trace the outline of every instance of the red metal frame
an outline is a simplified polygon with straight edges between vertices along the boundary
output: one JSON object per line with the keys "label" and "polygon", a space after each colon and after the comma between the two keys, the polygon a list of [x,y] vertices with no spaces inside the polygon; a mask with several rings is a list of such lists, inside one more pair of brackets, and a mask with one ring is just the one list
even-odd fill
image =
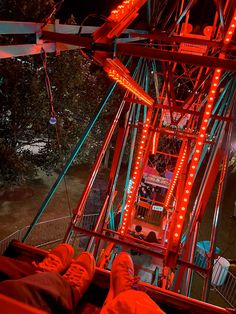
{"label": "red metal frame", "polygon": [[[220,37],[221,29],[224,24],[223,16],[230,4],[229,0],[225,4],[224,12],[219,6],[220,26],[216,27],[219,17],[217,12],[212,26],[208,26],[207,36],[191,33],[191,27],[188,22],[190,13],[188,9],[193,3],[191,0],[185,8],[183,0],[179,12],[180,21],[185,14],[185,22],[178,26],[179,19],[175,19],[176,34],[172,37],[173,25],[169,29],[169,36],[155,33],[151,34],[144,34],[134,33],[130,36],[147,40],[148,44],[116,42],[116,39],[133,20],[138,15],[138,11],[147,0],[125,0],[113,11],[104,24],[93,33],[91,38],[70,34],[64,34],[42,30],[42,42],[52,41],[88,49],[93,53],[94,60],[100,63],[110,78],[117,82],[136,97],[131,97],[127,91],[125,101],[130,104],[137,103],[142,105],[148,110],[144,123],[130,124],[129,128],[135,127],[141,130],[141,136],[132,170],[130,191],[127,196],[121,228],[118,233],[112,232],[116,237],[110,240],[116,243],[137,248],[132,243],[124,241],[124,237],[131,240],[127,234],[135,208],[137,194],[145,165],[151,150],[151,143],[154,138],[152,152],[157,154],[157,147],[158,139],[162,132],[171,136],[176,136],[183,141],[171,184],[165,198],[164,205],[168,210],[172,210],[172,218],[168,240],[168,245],[165,251],[165,264],[173,270],[178,260],[186,213],[200,160],[204,144],[208,143],[207,134],[210,119],[217,119],[228,123],[232,118],[211,113],[217,100],[219,83],[224,69],[231,72],[236,71],[236,61],[228,56],[228,52],[236,50],[236,46],[231,43],[236,27],[236,16],[235,3],[225,22],[228,27],[221,41]],[[159,87],[160,93],[155,100],[131,76],[129,71],[118,58],[121,54],[136,57],[143,57],[150,60],[158,60],[160,67],[156,73],[157,76],[161,70],[163,80]],[[93,169],[75,212],[72,222],[67,232],[69,234],[77,221],[82,215],[87,198],[101,162],[118,122],[124,104],[122,104],[104,142]],[[192,227],[195,228],[194,241],[198,238],[196,228],[200,222],[216,177],[215,167],[219,167],[222,157],[221,146],[207,178],[208,187],[201,195],[198,210]],[[185,131],[162,127],[162,116],[157,125],[157,110],[169,109],[171,124],[177,126],[184,114],[190,115]],[[180,81],[184,78],[184,84],[190,82],[193,87],[190,91],[188,96],[178,99],[175,84]],[[98,226],[100,231],[101,224],[109,205],[109,199],[113,199],[110,185],[95,230]],[[118,161],[118,156],[114,156],[109,178],[112,185]],[[123,130],[120,130],[116,145],[116,152],[120,153],[122,149],[122,142]],[[107,237],[96,232],[86,232],[91,236],[107,240]],[[186,247],[185,256],[194,258],[189,243]],[[183,264],[193,269],[202,270],[195,265],[184,261]],[[178,47],[167,48],[163,45],[179,43]],[[165,27],[173,12],[171,11],[164,22]],[[179,119],[173,120],[174,113],[179,113]],[[151,250],[140,248],[140,250],[151,254]],[[176,204],[172,206],[173,194],[176,199]],[[209,94],[205,104],[203,94]],[[74,231],[86,231],[75,226]],[[181,278],[177,277],[177,287],[179,287]],[[173,10],[178,6],[176,0]],[[211,83],[209,88],[208,83],[211,78]],[[191,277],[188,273],[188,283]],[[38,44],[35,50],[39,50]]]}

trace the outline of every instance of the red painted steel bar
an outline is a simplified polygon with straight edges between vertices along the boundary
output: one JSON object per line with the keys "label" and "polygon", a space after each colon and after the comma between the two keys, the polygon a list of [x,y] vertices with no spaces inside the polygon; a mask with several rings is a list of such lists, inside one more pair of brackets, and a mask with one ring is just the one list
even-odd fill
{"label": "red painted steel bar", "polygon": [[[117,244],[121,245],[125,247],[134,249],[142,253],[150,255],[156,257],[164,258],[164,254],[149,248],[137,245],[138,244],[133,244],[133,242],[134,241],[130,242],[123,240],[125,239],[124,237],[120,238],[112,238],[100,233],[99,233],[89,230],[79,227],[74,227],[75,232],[81,232],[82,234],[86,234],[90,236],[92,236]],[[193,269],[202,273],[207,273],[208,271],[209,270],[198,266],[194,264],[190,264],[189,262],[179,259],[178,261],[177,259],[177,264],[185,266]]]}
{"label": "red painted steel bar", "polygon": [[[160,41],[178,43],[187,43],[195,45],[206,45],[204,46],[223,48],[223,41],[215,40],[208,40],[204,39],[187,37],[181,36],[172,36],[170,37],[158,34],[155,34],[155,32],[152,34],[144,34],[134,33],[130,33],[130,36],[135,37],[139,37],[148,39],[158,41],[157,45]],[[232,44],[230,44],[228,48],[230,50],[236,50],[236,46]]]}
{"label": "red painted steel bar", "polygon": [[[215,57],[192,55],[189,54],[157,49],[153,48],[145,47],[139,45],[123,43],[118,43],[116,49],[117,53],[120,53],[126,55],[139,57],[143,57],[155,60],[171,61],[175,62],[184,63],[200,66],[205,66],[211,68],[220,68],[228,71],[235,72],[236,70],[236,61],[227,59],[220,59]],[[43,31],[43,40],[47,40],[55,42],[67,43],[68,44],[75,45],[82,48],[86,48],[97,51],[113,51],[113,45],[107,44],[92,45],[93,41],[91,38],[81,37],[76,35],[68,34],[64,34],[53,32]]]}
{"label": "red painted steel bar", "polygon": [[111,139],[117,125],[120,116],[123,110],[126,101],[122,101],[120,106],[114,118],[110,128],[107,133],[105,139],[95,162],[92,170],[89,177],[80,199],[78,203],[76,208],[75,208],[72,220],[66,232],[65,239],[66,243],[69,240],[70,234],[73,227],[77,221],[78,217],[82,217],[83,211],[90,192],[95,179],[106,151]]}
{"label": "red painted steel bar", "polygon": [[131,220],[131,215],[134,209],[134,205],[138,189],[139,183],[140,183],[143,172],[144,166],[145,166],[144,162],[145,156],[145,150],[147,150],[148,141],[151,123],[152,113],[153,113],[153,109],[152,107],[148,107],[147,116],[146,115],[146,120],[143,126],[141,138],[136,158],[133,169],[133,172],[131,178],[131,183],[130,190],[128,194],[125,206],[123,218],[120,233],[121,231],[121,235],[125,235],[126,233]]}
{"label": "red painted steel bar", "polygon": [[236,61],[227,59],[220,59],[215,57],[194,55],[183,53],[157,49],[153,48],[146,47],[138,45],[118,43],[117,46],[117,52],[126,55],[131,55],[135,57],[144,57],[150,59],[156,60],[171,61],[180,63],[184,63],[194,65],[207,67],[212,68],[218,68],[226,70],[232,72],[236,72]]}

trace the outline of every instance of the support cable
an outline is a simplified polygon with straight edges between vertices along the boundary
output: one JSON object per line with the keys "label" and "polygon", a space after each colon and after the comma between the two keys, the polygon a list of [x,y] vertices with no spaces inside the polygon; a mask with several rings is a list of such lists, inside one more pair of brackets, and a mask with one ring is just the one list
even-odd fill
{"label": "support cable", "polygon": [[[56,137],[59,153],[62,158],[61,142],[60,139],[59,125],[57,123],[57,119],[55,110],[54,105],[53,95],[52,91],[51,84],[47,69],[47,56],[45,51],[42,47],[41,56],[44,70],[45,74],[45,83],[48,96],[50,104],[51,109],[51,113],[49,123],[56,126]],[[68,189],[65,175],[63,179],[64,183],[65,191],[68,208],[70,216],[72,216],[72,212],[71,203],[69,197]]]}

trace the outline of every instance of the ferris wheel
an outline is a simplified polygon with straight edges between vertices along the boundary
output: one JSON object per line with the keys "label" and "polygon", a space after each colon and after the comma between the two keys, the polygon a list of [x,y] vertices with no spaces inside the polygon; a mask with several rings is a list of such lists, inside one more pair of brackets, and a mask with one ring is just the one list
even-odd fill
{"label": "ferris wheel", "polygon": [[[52,25],[49,18],[43,24],[18,22],[0,22],[0,34],[36,34],[36,43],[30,44],[0,46],[0,59],[41,53],[42,49],[47,53],[79,49],[84,57],[102,67],[110,79],[112,83],[98,111],[94,115],[47,196],[23,239],[25,243],[73,161],[79,153],[85,140],[112,95],[119,85],[124,91],[124,95],[111,122],[86,184],[64,236],[64,242],[74,243],[76,237],[84,234],[89,238],[85,249],[97,255],[97,265],[101,270],[109,268],[120,247],[130,249],[134,254],[134,259],[141,254],[148,254],[156,260],[152,283],[155,288],[154,292],[160,297],[161,293],[156,286],[189,296],[191,292],[192,281],[195,273],[200,273],[204,277],[203,292],[203,301],[207,300],[210,288],[216,248],[216,234],[229,157],[233,115],[235,102],[236,70],[235,51],[236,1],[225,1],[224,5],[213,0],[209,11],[198,20],[198,11],[205,1],[169,1],[125,0],[112,10],[99,27],[80,25],[63,25],[56,21]],[[116,138],[107,183],[107,191],[97,219],[92,227],[84,228],[83,221],[86,205],[99,169],[110,144]],[[199,256],[198,235],[213,188],[217,188],[208,251],[203,263],[196,260]],[[121,173],[121,166],[126,155],[128,156],[125,177]],[[188,308],[191,313],[191,304],[198,312],[200,305],[190,301]],[[137,226],[142,227],[142,234],[137,236]],[[210,313],[211,309],[206,306],[205,313]],[[180,298],[179,303],[187,301]],[[169,303],[172,297],[169,293]],[[138,25],[144,25],[143,29]]]}

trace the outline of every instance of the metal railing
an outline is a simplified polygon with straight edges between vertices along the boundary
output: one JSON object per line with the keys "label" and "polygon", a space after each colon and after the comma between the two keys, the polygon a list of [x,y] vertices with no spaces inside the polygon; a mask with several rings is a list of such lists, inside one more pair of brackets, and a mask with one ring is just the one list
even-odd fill
{"label": "metal railing", "polygon": [[[27,245],[28,244],[38,247],[46,246],[50,244],[62,242],[66,228],[71,219],[70,215],[61,217],[37,223],[32,231],[31,235],[27,241]],[[26,226],[16,231],[0,241],[0,255],[2,255],[5,251],[13,239],[17,240],[22,241],[23,237],[30,226]],[[81,227],[87,229],[92,230],[93,226],[95,225],[98,214],[87,214],[82,217],[80,224]]]}
{"label": "metal railing", "polygon": [[[234,308],[236,308],[236,278],[231,272],[227,271],[227,275],[223,284],[221,285],[212,285],[213,289],[217,291],[224,299],[228,304]],[[217,279],[213,277],[218,276],[216,272],[215,275],[212,276],[212,281],[216,280]],[[221,265],[218,266],[222,267]]]}
{"label": "metal railing", "polygon": [[135,219],[138,219],[143,221],[147,223],[159,226],[161,225],[161,223],[163,216],[163,211],[157,210],[158,208],[163,209],[162,205],[164,205],[162,203],[152,200],[147,199],[142,197],[140,197],[138,202],[136,206]]}
{"label": "metal railing", "polygon": [[[214,264],[213,269],[211,281],[211,288],[214,292],[215,291],[221,295],[221,296],[231,307],[236,308],[236,276],[231,273],[228,269],[223,266],[216,260]],[[206,268],[207,264],[207,257],[201,254],[197,251],[195,257],[195,264],[201,267]],[[197,274],[201,275],[200,273]]]}

